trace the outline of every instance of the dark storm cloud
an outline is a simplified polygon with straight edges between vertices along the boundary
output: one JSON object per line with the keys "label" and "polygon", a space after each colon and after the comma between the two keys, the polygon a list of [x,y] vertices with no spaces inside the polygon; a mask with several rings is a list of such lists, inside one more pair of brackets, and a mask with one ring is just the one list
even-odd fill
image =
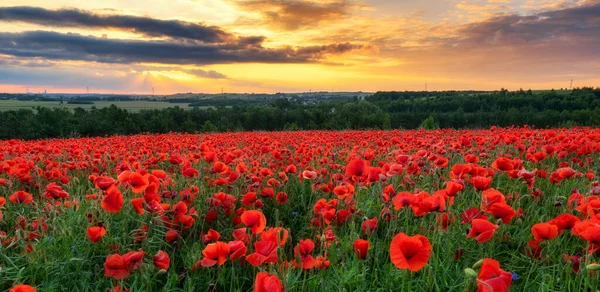
{"label": "dark storm cloud", "polygon": [[600,50],[600,2],[591,2],[590,4],[563,9],[543,12],[531,15],[508,15],[491,18],[486,21],[464,25],[459,31],[461,38],[460,42],[479,46],[486,45],[499,45],[516,46],[525,44],[542,44],[546,42],[558,43],[563,42],[572,42],[572,46],[591,45]]}
{"label": "dark storm cloud", "polygon": [[96,14],[92,12],[83,10],[71,9],[49,10],[36,7],[4,7],[0,9],[0,21],[15,22],[17,21],[55,27],[105,28],[117,29],[136,33],[150,37],[163,37],[187,39],[209,43],[224,42],[235,37],[216,26],[207,26],[199,23],[195,23],[173,20],[162,20],[146,17],[142,17],[122,15],[108,15]]}
{"label": "dark storm cloud", "polygon": [[336,54],[348,51],[357,48],[350,44],[341,44],[318,47],[308,47],[295,49],[290,47],[274,49],[262,47],[257,40],[251,40],[247,43],[217,44],[209,44],[187,43],[172,41],[149,41],[105,39],[71,33],[67,34],[43,31],[32,31],[19,33],[0,33],[0,54],[8,55],[23,58],[40,58],[52,60],[76,60],[109,63],[120,63],[124,64],[135,63],[190,64],[198,65],[232,63],[298,63],[317,62],[326,54]]}

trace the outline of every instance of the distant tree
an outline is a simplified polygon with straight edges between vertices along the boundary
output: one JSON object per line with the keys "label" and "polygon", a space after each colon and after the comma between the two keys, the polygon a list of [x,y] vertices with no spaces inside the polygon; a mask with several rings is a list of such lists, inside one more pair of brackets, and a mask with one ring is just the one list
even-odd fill
{"label": "distant tree", "polygon": [[216,132],[218,130],[216,126],[209,120],[208,120],[202,125],[201,130],[201,132],[208,133],[212,132]]}
{"label": "distant tree", "polygon": [[283,128],[284,131],[296,131],[300,130],[300,127],[294,122],[292,123],[286,123]]}
{"label": "distant tree", "polygon": [[189,133],[193,133],[196,129],[196,124],[190,118],[186,118],[180,126],[182,131]]}
{"label": "distant tree", "polygon": [[432,130],[437,129],[439,128],[433,116],[429,115],[431,116],[428,117],[421,123],[420,128],[427,130]]}
{"label": "distant tree", "polygon": [[382,129],[384,130],[390,130],[392,129],[391,122],[391,118],[389,113],[386,113],[384,114],[383,115]]}

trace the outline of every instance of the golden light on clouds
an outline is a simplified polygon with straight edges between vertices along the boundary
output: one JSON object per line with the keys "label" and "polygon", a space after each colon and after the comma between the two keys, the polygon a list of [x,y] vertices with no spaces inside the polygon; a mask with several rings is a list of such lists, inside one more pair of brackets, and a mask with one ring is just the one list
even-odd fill
{"label": "golden light on clouds", "polygon": [[195,92],[219,92],[223,86],[230,92],[264,92],[322,90],[334,91],[419,90],[428,82],[430,89],[497,89],[501,87],[548,88],[564,87],[572,77],[591,86],[599,85],[600,73],[597,61],[600,57],[600,0],[433,0],[411,1],[371,0],[175,0],[164,6],[164,1],[148,0],[143,4],[113,0],[86,2],[70,0],[4,0],[0,4],[0,91],[23,92],[26,86],[81,92],[81,88],[92,87],[104,92],[148,93],[154,87],[158,93]]}

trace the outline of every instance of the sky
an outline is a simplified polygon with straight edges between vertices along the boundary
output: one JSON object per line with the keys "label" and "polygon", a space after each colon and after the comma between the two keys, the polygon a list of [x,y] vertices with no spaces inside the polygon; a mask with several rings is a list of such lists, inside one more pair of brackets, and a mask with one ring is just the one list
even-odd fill
{"label": "sky", "polygon": [[277,92],[415,90],[450,90],[544,89],[569,87],[572,79],[574,87],[600,85],[600,0],[168,0],[114,0],[92,1],[62,0],[1,0],[0,5],[0,92],[109,93],[157,94],[234,92],[239,93],[273,93]]}

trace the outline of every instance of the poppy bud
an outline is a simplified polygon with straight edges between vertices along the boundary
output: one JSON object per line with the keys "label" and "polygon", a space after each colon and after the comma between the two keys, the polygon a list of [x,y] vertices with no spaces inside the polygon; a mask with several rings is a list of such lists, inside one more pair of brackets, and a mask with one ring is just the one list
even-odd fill
{"label": "poppy bud", "polygon": [[477,274],[473,269],[469,268],[465,268],[464,271],[465,274],[467,278],[477,278]]}
{"label": "poppy bud", "polygon": [[562,202],[560,200],[556,200],[554,203],[554,207],[560,207],[562,206]]}
{"label": "poppy bud", "polygon": [[481,266],[483,263],[484,259],[482,259],[478,261],[471,267],[474,269],[481,267]]}
{"label": "poppy bud", "polygon": [[324,234],[320,237],[320,241],[322,242],[326,242],[326,240],[327,240],[325,235]]}
{"label": "poppy bud", "polygon": [[592,270],[592,271],[596,270],[600,270],[600,264],[590,264],[586,266],[587,271],[588,270]]}
{"label": "poppy bud", "polygon": [[517,226],[518,225],[522,225],[523,223],[522,219],[520,218],[519,217],[516,221]]}

